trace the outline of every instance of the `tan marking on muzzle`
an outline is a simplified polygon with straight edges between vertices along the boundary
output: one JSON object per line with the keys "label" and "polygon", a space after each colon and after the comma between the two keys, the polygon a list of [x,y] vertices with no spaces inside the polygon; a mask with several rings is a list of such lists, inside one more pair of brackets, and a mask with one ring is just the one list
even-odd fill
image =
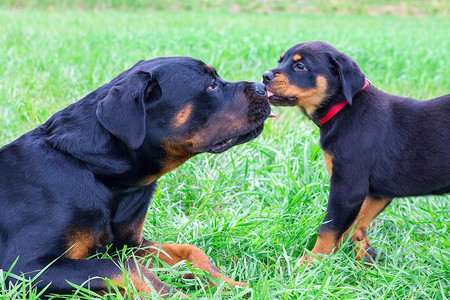
{"label": "tan marking on muzzle", "polygon": [[[200,128],[196,129],[194,135],[188,136],[182,132],[180,136],[176,136],[176,129],[173,137],[165,139],[162,147],[166,155],[161,164],[161,170],[156,174],[150,174],[140,180],[140,185],[148,185],[152,183],[160,177],[178,167],[196,154],[202,152],[213,142],[219,141],[220,137],[227,138],[232,138],[233,136],[243,132],[243,128],[247,128],[252,125],[248,118],[248,103],[241,102],[234,104],[211,116],[209,121]],[[190,103],[178,113],[170,123],[175,129],[188,120],[188,116],[191,115],[193,107]]]}
{"label": "tan marking on muzzle", "polygon": [[272,80],[267,88],[277,96],[285,98],[294,98],[297,100],[291,104],[299,107],[303,109],[305,113],[310,117],[318,107],[327,95],[327,81],[325,77],[318,75],[316,81],[316,87],[308,89],[304,89],[290,83],[286,75],[280,73]]}

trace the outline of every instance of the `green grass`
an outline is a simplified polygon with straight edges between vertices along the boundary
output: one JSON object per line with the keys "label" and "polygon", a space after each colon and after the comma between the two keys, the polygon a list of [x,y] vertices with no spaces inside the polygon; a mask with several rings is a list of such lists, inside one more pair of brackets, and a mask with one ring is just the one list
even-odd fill
{"label": "green grass", "polygon": [[[250,283],[252,288],[228,291],[204,289],[202,281],[188,282],[178,279],[190,268],[181,266],[166,274],[167,267],[155,270],[163,280],[197,298],[228,299],[448,299],[450,292],[450,196],[398,199],[376,219],[370,232],[371,241],[378,254],[377,265],[370,270],[359,267],[348,244],[315,266],[295,268],[296,259],[314,244],[318,227],[325,213],[328,189],[328,179],[318,141],[318,129],[295,109],[273,108],[280,118],[268,120],[263,134],[250,143],[236,147],[221,155],[202,154],[189,161],[178,169],[162,177],[150,210],[144,232],[146,237],[155,241],[195,244],[204,250],[220,268],[233,279]],[[354,16],[281,14],[235,14],[224,12],[207,12],[121,11],[113,10],[89,11],[61,10],[51,12],[40,10],[0,10],[0,17],[0,129],[0,145],[4,145],[48,119],[53,113],[84,96],[139,60],[163,56],[183,55],[196,57],[216,67],[222,77],[228,80],[248,80],[259,81],[264,71],[275,66],[279,55],[295,43],[310,40],[322,40],[331,43],[354,58],[374,85],[390,93],[425,99],[448,93],[450,84],[449,37],[450,19],[433,17]],[[0,299],[37,299],[36,291],[30,290],[33,281],[8,290],[4,283],[5,273],[0,273]],[[89,300],[89,292],[80,288],[76,297]],[[104,296],[109,299],[120,299],[120,296]]]}
{"label": "green grass", "polygon": [[446,0],[435,0],[431,1],[415,0],[356,0],[352,1],[342,0],[273,0],[269,1],[265,0],[229,0],[225,1],[199,0],[80,0],[63,1],[59,0],[4,0],[0,3],[0,7],[19,9],[37,9],[52,10],[71,9],[84,10],[88,9],[103,10],[115,9],[126,10],[166,10],[177,11],[181,10],[228,11],[235,13],[248,12],[266,13],[281,12],[313,13],[318,14],[328,13],[345,14],[394,15],[404,16],[408,15],[421,16],[429,15],[450,16],[450,2]]}

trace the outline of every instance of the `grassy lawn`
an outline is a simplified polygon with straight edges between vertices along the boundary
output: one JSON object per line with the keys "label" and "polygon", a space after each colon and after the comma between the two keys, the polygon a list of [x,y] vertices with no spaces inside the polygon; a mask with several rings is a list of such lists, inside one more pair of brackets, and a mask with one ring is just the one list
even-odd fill
{"label": "grassy lawn", "polygon": [[313,13],[357,14],[386,15],[398,15],[403,16],[407,15],[422,16],[429,15],[450,16],[450,2],[447,0],[435,0],[431,1],[415,0],[356,0],[352,1],[342,0],[254,0],[250,1],[246,0],[229,0],[225,1],[201,0],[154,0],[150,1],[146,0],[72,0],[68,1],[56,0],[4,0],[0,3],[0,7],[19,9],[43,9],[47,10],[72,9],[82,10],[91,9],[150,10],[172,10],[170,11],[187,10],[230,11],[235,13],[244,12],[255,12],[259,13],[268,12],[290,12]]}
{"label": "grassy lawn", "polygon": [[[144,231],[146,237],[155,241],[195,244],[204,250],[228,276],[236,280],[250,283],[251,288],[227,291],[220,289],[205,290],[205,283],[178,280],[182,273],[189,271],[187,266],[180,266],[167,275],[167,267],[155,269],[162,279],[195,298],[224,299],[450,299],[450,196],[397,199],[375,221],[370,232],[371,241],[378,254],[377,265],[372,269],[361,268],[348,244],[334,254],[313,266],[294,268],[295,261],[314,244],[318,227],[325,213],[328,190],[328,176],[324,166],[317,128],[295,109],[273,108],[280,118],[268,120],[263,134],[250,143],[236,147],[221,155],[201,154],[162,178],[150,209]],[[112,10],[11,10],[4,7],[0,13],[0,146],[4,145],[47,120],[52,114],[87,94],[139,60],[163,56],[193,56],[215,66],[223,79],[260,81],[263,71],[276,66],[279,55],[295,43],[310,40],[325,40],[354,58],[374,85],[390,93],[426,99],[448,93],[450,85],[450,19],[443,17],[410,17],[354,15],[301,15],[287,12],[274,14],[232,13],[225,11],[198,12],[194,11]],[[35,299],[36,292],[28,290],[34,283],[7,289],[3,282],[4,274],[0,273],[0,299]],[[89,293],[81,289],[76,298],[89,299]],[[96,296],[103,299],[120,299],[120,296]]]}

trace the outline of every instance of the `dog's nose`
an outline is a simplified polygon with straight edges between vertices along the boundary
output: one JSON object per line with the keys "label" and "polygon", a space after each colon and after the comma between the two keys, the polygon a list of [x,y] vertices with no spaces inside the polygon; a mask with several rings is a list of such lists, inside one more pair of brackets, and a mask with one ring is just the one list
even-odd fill
{"label": "dog's nose", "polygon": [[267,72],[263,73],[262,78],[263,76],[263,83],[266,84],[270,83],[270,82],[275,76],[273,72],[271,71],[265,71]]}
{"label": "dog's nose", "polygon": [[262,83],[257,82],[256,84],[255,82],[255,93],[260,94],[258,95],[266,96],[266,92],[265,85]]}

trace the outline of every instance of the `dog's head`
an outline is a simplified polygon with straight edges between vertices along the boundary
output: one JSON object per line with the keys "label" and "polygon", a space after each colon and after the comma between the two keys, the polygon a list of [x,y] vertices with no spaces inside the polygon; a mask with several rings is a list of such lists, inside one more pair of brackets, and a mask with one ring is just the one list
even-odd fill
{"label": "dog's head", "polygon": [[320,108],[329,106],[337,102],[346,99],[350,105],[353,97],[364,85],[365,81],[365,77],[356,63],[351,58],[325,42],[316,41],[306,42],[295,45],[280,56],[279,65],[263,74],[263,81],[266,87],[271,105],[290,106],[299,106],[307,116],[312,117]]}
{"label": "dog's head", "polygon": [[270,113],[270,107],[264,85],[260,83],[244,82],[228,82],[219,77],[214,68],[196,59],[185,57],[172,57],[142,61],[120,75],[104,99],[99,102],[97,110],[97,117],[100,123],[113,135],[123,142],[129,149],[140,153],[162,151],[164,158],[162,173],[174,168],[196,154],[204,152],[220,153],[234,146],[248,141],[258,136],[263,129],[263,123]]}

